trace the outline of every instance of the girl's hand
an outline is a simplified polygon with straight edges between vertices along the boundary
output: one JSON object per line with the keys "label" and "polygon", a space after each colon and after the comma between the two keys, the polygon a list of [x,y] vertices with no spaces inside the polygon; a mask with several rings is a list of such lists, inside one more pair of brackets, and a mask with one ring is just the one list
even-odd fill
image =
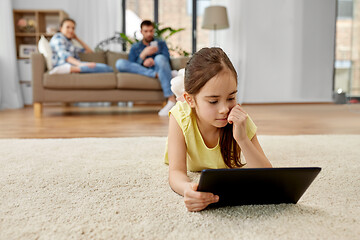
{"label": "girl's hand", "polygon": [[199,192],[197,191],[198,185],[197,183],[190,183],[186,189],[184,191],[184,201],[186,206],[188,210],[189,211],[193,212],[194,211],[200,211],[206,208],[209,204],[218,202],[219,200],[219,196],[206,192]]}
{"label": "girl's hand", "polygon": [[234,139],[238,142],[243,140],[246,139],[247,136],[246,131],[246,123],[248,115],[247,114],[243,109],[240,104],[236,104],[231,110],[228,116],[228,122],[231,124],[233,124],[233,135]]}

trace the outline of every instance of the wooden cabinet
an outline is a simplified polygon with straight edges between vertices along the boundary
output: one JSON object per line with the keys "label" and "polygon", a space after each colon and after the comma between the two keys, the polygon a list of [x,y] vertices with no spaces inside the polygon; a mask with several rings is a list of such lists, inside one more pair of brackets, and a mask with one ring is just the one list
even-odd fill
{"label": "wooden cabinet", "polygon": [[59,25],[62,19],[63,19],[69,16],[63,11],[61,10],[13,10],[14,22],[15,35],[17,54],[17,58],[20,59],[29,58],[31,53],[37,49],[37,44],[42,34],[48,39],[49,39],[56,33],[59,28]]}
{"label": "wooden cabinet", "polygon": [[25,106],[26,105],[31,105],[32,103],[32,88],[31,84],[32,76],[31,59],[18,59],[17,62],[19,75],[21,90]]}
{"label": "wooden cabinet", "polygon": [[64,11],[60,10],[13,10],[14,24],[16,47],[16,52],[18,60],[18,67],[20,84],[25,105],[32,105],[31,66],[30,55],[33,51],[37,51],[37,44],[43,34],[49,41],[53,35],[57,32],[61,21],[68,16]]}

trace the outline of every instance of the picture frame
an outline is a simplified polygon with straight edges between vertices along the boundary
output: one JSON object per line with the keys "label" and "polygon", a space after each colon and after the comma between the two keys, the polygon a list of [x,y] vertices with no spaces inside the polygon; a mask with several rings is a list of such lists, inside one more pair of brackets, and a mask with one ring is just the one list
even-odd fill
{"label": "picture frame", "polygon": [[33,53],[37,52],[37,47],[36,45],[28,44],[21,44],[19,47],[19,57],[22,58],[30,58],[31,53]]}

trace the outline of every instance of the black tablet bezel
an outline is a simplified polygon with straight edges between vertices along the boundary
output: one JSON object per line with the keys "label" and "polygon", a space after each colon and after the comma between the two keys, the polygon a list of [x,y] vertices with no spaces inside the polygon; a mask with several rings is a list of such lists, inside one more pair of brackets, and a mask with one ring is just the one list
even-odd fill
{"label": "black tablet bezel", "polygon": [[198,191],[207,192],[212,192],[220,197],[219,203],[210,205],[214,206],[241,205],[258,204],[269,204],[292,203],[297,203],[301,197],[322,169],[319,167],[287,167],[285,168],[251,168],[229,169],[206,169],[202,171],[199,182]]}

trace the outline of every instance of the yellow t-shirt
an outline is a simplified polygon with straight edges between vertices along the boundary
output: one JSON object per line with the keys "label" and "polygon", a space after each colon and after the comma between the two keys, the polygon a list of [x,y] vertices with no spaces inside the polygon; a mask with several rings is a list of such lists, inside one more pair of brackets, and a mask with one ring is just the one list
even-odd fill
{"label": "yellow t-shirt", "polygon": [[[172,114],[176,120],[183,132],[187,149],[187,170],[192,171],[200,171],[204,169],[209,169],[228,168],[224,162],[222,157],[219,143],[213,148],[208,148],[206,145],[198,128],[196,116],[192,111],[190,107],[187,102],[182,102],[178,101],[174,107],[170,111],[169,115]],[[246,126],[247,137],[251,140],[256,132],[257,128],[249,116],[248,115]],[[165,159],[165,163],[168,164],[168,143],[166,143]]]}

